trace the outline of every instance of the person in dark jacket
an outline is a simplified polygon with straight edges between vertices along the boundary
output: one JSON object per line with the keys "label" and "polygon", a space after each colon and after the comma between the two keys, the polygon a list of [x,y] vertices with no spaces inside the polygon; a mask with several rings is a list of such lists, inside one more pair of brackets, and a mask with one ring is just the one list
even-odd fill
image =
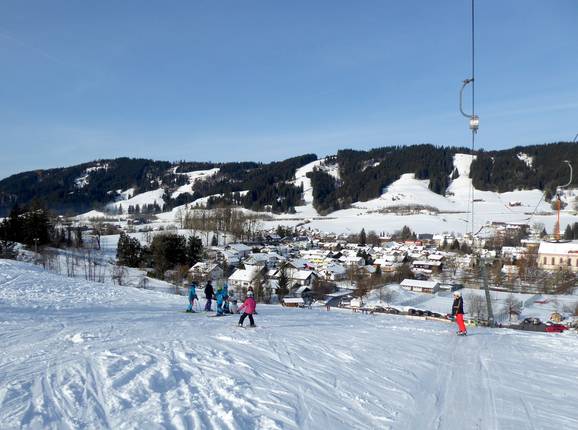
{"label": "person in dark jacket", "polygon": [[452,316],[454,316],[458,327],[458,335],[466,335],[467,331],[465,325],[464,320],[463,299],[460,292],[457,291],[453,293],[454,301],[452,307]]}
{"label": "person in dark jacket", "polygon": [[207,283],[204,291],[206,299],[205,311],[210,312],[211,310],[211,306],[212,300],[214,296],[214,290],[210,280]]}

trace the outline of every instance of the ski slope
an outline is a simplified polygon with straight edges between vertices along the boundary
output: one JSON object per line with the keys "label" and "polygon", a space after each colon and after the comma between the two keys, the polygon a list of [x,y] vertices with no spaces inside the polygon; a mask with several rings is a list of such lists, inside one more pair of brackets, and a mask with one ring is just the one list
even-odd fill
{"label": "ski slope", "polygon": [[[327,216],[319,216],[312,205],[312,191],[309,179],[302,180],[306,173],[321,165],[318,160],[297,170],[295,182],[298,186],[303,181],[305,206],[297,207],[295,215],[283,215],[279,221],[264,222],[266,227],[274,227],[280,224],[291,226],[302,224],[305,218],[308,227],[326,232],[343,233],[358,233],[362,228],[378,232],[394,233],[407,225],[417,233],[470,233],[472,198],[475,202],[474,231],[478,231],[483,226],[494,221],[529,224],[542,223],[550,233],[556,222],[556,217],[549,204],[543,200],[543,192],[539,190],[519,190],[502,193],[476,190],[472,186],[470,175],[470,168],[475,156],[460,153],[454,155],[453,165],[459,175],[450,183],[445,196],[437,194],[429,189],[429,180],[417,180],[414,174],[406,173],[387,187],[379,197],[365,202],[354,202],[350,208],[333,212]],[[578,222],[578,215],[571,210],[575,196],[574,190],[566,190],[563,200],[569,204],[568,209],[561,214],[561,226],[563,231],[567,224]],[[417,205],[424,207],[423,213],[408,214],[396,213],[396,208]]]}
{"label": "ski slope", "polygon": [[574,335],[555,335],[474,328],[468,338],[456,337],[450,324],[414,320],[388,315],[371,316],[342,311],[284,309],[277,306],[258,306],[257,329],[235,328],[236,317],[209,318],[204,314],[185,314],[183,298],[150,291],[73,280],[48,273],[24,263],[0,260],[0,421],[2,429],[66,429],[91,428],[138,429],[462,429],[578,428],[578,390],[576,383],[578,346]]}

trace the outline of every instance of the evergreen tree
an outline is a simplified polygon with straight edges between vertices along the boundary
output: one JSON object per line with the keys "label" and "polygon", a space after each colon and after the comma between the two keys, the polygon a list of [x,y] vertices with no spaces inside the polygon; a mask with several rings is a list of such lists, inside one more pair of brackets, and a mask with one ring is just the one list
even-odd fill
{"label": "evergreen tree", "polygon": [[[157,275],[163,275],[167,270],[172,269],[178,264],[188,264],[187,242],[184,236],[173,233],[166,233],[168,234],[156,235],[153,239],[150,248],[154,265]],[[196,238],[192,238],[192,248],[196,248],[200,239]],[[197,255],[191,250],[191,258]]]}
{"label": "evergreen tree", "polygon": [[141,262],[142,254],[142,247],[138,239],[130,237],[125,232],[121,232],[117,246],[117,264],[130,267],[139,267]]}
{"label": "evergreen tree", "polygon": [[[202,242],[200,238],[192,236],[188,238],[186,252],[187,262],[189,266],[192,266],[198,262],[201,261],[203,253],[203,247]],[[213,235],[213,239],[217,238]]]}
{"label": "evergreen tree", "polygon": [[367,236],[364,228],[363,227],[359,235],[359,245],[361,246],[365,246],[367,242]]}
{"label": "evergreen tree", "polygon": [[286,265],[287,264],[283,263],[280,269],[280,273],[278,283],[277,295],[280,301],[281,300],[289,293],[289,279],[287,275]]}
{"label": "evergreen tree", "polygon": [[570,224],[569,223],[566,227],[564,234],[564,239],[567,240],[572,240],[573,238],[573,232],[572,228]]}

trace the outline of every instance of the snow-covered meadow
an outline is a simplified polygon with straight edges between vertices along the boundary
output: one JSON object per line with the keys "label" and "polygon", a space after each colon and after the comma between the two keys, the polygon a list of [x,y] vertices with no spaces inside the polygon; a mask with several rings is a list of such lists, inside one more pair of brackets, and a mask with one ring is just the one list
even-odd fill
{"label": "snow-covered meadow", "polygon": [[577,337],[571,333],[563,335],[474,328],[468,338],[456,337],[450,324],[386,315],[363,315],[346,311],[327,311],[320,309],[286,309],[276,306],[258,306],[257,329],[235,328],[236,317],[208,318],[206,314],[185,314],[183,298],[151,291],[75,280],[52,274],[26,263],[0,260],[0,421],[2,429],[66,429],[91,428],[138,429],[388,429],[483,429],[578,428]]}

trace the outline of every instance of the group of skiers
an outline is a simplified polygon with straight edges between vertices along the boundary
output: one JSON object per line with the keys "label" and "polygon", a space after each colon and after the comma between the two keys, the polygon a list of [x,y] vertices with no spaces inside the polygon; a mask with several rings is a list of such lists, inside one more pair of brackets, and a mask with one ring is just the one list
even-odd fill
{"label": "group of skiers", "polygon": [[[223,316],[226,314],[231,314],[242,313],[238,325],[243,326],[244,321],[248,316],[251,327],[255,327],[253,315],[256,313],[256,304],[252,287],[249,287],[245,301],[239,308],[237,304],[238,302],[235,297],[229,294],[229,288],[227,283],[221,286],[218,286],[216,292],[214,289],[210,280],[206,284],[204,291],[206,302],[204,312],[211,312],[212,301],[216,300],[216,316]],[[464,321],[463,299],[460,292],[456,291],[453,295],[454,299],[452,307],[452,316],[455,320],[458,327],[457,335],[467,335],[467,330]],[[186,312],[195,312],[194,307],[195,301],[199,301],[196,290],[198,285],[194,281],[190,284],[188,298],[189,304]]]}
{"label": "group of skiers", "polygon": [[[228,284],[220,285],[215,290],[210,280],[206,284],[204,291],[206,301],[204,309],[205,312],[211,312],[212,300],[216,301],[216,316],[223,316],[226,314],[233,314],[242,313],[238,325],[243,326],[244,320],[249,317],[251,327],[255,327],[253,315],[256,313],[256,304],[252,287],[247,291],[247,296],[243,304],[239,308],[237,299],[231,294],[230,296]],[[186,312],[194,312],[195,302],[197,300],[197,307],[199,299],[196,292],[198,285],[194,281],[189,285],[188,301],[189,303]]]}

